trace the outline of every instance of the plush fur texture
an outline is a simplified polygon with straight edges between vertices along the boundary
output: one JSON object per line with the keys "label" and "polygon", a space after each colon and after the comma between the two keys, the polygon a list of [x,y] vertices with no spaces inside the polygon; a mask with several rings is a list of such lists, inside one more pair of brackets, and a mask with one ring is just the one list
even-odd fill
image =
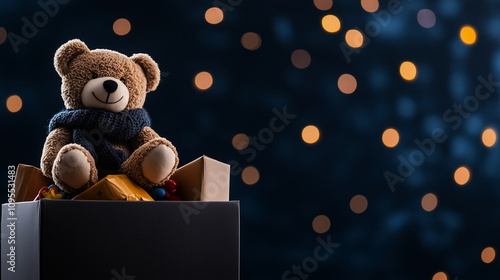
{"label": "plush fur texture", "polygon": [[[125,110],[141,108],[144,104],[147,92],[157,89],[160,79],[160,71],[157,64],[146,54],[135,54],[129,57],[114,51],[101,49],[91,50],[80,40],[75,39],[68,42],[60,47],[55,54],[54,65],[62,80],[61,93],[66,109],[86,109],[82,102],[82,90],[89,81],[97,77],[108,77],[120,80],[124,83],[129,92],[129,101]],[[90,153],[81,146],[73,143],[72,138],[72,129],[64,127],[60,127],[51,131],[46,140],[42,153],[41,168],[45,176],[52,178],[62,189],[70,193],[79,193],[97,182],[97,173],[96,164]],[[151,127],[146,126],[134,137],[126,141],[116,142],[111,142],[113,147],[124,151],[129,157],[122,165],[120,172],[127,175],[145,188],[162,185],[166,182],[175,171],[178,164],[178,159],[175,147],[167,140],[158,136]],[[78,178],[72,178],[68,181],[68,167],[63,165],[77,165],[83,170],[75,173]],[[162,179],[152,182],[147,179],[144,174],[152,178],[158,175],[168,174]],[[159,166],[153,170],[143,170],[143,166],[153,166]],[[73,152],[64,157],[65,154],[73,150],[78,150],[83,153]],[[89,178],[84,184],[78,183],[85,178]],[[90,165],[90,172],[85,171]],[[154,150],[151,157],[147,155]],[[67,162],[69,158],[74,161]],[[161,145],[161,149],[155,149]]]}

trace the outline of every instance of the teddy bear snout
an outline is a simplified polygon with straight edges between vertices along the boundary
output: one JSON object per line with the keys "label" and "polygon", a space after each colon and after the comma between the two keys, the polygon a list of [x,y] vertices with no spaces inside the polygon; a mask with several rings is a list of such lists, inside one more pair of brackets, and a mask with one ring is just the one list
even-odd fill
{"label": "teddy bear snout", "polygon": [[115,92],[118,87],[118,85],[115,81],[111,80],[105,80],[103,84],[104,89],[110,94]]}
{"label": "teddy bear snout", "polygon": [[81,95],[82,104],[87,108],[103,109],[108,111],[119,112],[125,109],[129,101],[130,92],[125,84],[117,78],[107,76],[106,77],[95,78],[88,81],[83,88]]}

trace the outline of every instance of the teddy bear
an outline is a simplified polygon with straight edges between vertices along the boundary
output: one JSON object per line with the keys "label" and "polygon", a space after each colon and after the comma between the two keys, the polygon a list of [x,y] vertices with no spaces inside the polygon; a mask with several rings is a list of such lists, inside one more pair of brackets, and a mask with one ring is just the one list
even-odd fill
{"label": "teddy bear", "polygon": [[62,79],[61,94],[66,109],[54,115],[49,124],[49,132],[43,148],[40,166],[44,175],[52,179],[64,191],[71,194],[78,194],[109,174],[125,174],[147,190],[164,184],[176,170],[178,163],[178,154],[171,142],[159,136],[151,127],[151,122],[147,112],[143,107],[147,93],[156,89],[160,80],[160,71],[156,62],[147,54],[135,54],[129,57],[115,51],[103,49],[90,50],[83,41],[76,39],[67,42],[57,50],[54,59],[55,69]]}

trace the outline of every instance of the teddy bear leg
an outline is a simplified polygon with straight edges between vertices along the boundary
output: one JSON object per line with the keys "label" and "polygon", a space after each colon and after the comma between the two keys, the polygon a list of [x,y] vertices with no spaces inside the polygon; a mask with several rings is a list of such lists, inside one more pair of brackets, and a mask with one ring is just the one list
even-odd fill
{"label": "teddy bear leg", "polygon": [[178,160],[177,153],[174,146],[169,141],[164,138],[155,138],[146,143],[133,152],[129,159],[122,165],[121,171],[126,174],[138,183],[145,188],[149,188],[153,186],[158,186],[164,184],[174,172],[178,164]]}
{"label": "teddy bear leg", "polygon": [[97,170],[93,158],[87,150],[81,146],[76,144],[67,144],[59,152],[54,163],[52,173],[53,178],[56,184],[68,193],[73,193],[80,192],[93,184],[97,181]]}

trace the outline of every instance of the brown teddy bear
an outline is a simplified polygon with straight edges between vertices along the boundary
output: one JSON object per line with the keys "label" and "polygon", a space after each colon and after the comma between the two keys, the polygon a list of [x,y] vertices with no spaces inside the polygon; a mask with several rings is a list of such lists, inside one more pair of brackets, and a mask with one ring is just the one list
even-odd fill
{"label": "brown teddy bear", "polygon": [[82,41],[75,39],[64,44],[57,50],[54,60],[55,67],[62,80],[62,96],[66,109],[54,116],[49,123],[49,134],[44,145],[41,161],[41,168],[45,176],[52,178],[56,184],[69,193],[79,193],[109,174],[126,174],[145,189],[164,184],[175,171],[178,164],[176,148],[167,140],[159,136],[150,126],[150,119],[143,107],[147,93],[156,89],[160,79],[160,72],[157,64],[146,54],[135,54],[129,57],[114,51],[102,49],[90,50]]}

